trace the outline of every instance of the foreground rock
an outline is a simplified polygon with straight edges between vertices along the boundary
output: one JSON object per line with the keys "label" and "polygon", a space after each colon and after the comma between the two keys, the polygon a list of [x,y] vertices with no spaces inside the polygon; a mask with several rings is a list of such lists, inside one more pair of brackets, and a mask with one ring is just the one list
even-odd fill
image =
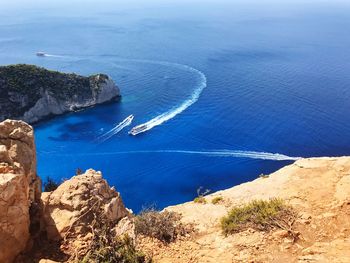
{"label": "foreground rock", "polygon": [[[168,246],[152,241],[141,243],[141,248],[153,255],[155,262],[167,263],[174,262],[180,263],[195,262],[332,262],[350,262],[350,157],[342,157],[340,158],[324,158],[302,159],[270,175],[266,178],[262,178],[222,191],[206,196],[207,204],[200,204],[191,202],[167,208],[167,209],[182,214],[184,223],[192,222],[198,229],[198,234],[186,240],[180,240]],[[223,235],[220,226],[220,219],[234,206],[238,206],[255,199],[268,199],[274,197],[282,198],[298,212],[298,218],[293,227],[295,232],[299,234],[299,240],[293,241],[285,230],[276,230],[268,233],[256,231],[251,229],[228,236]],[[215,205],[210,202],[217,197],[221,197],[222,201]]]}
{"label": "foreground rock", "polygon": [[93,220],[97,217],[103,216],[107,221],[116,223],[121,219],[131,214],[125,207],[119,194],[114,188],[110,188],[106,181],[102,177],[101,173],[93,170],[89,170],[84,174],[75,176],[61,184],[57,189],[52,192],[45,192],[42,196],[44,211],[44,217],[48,239],[51,240],[61,240],[70,237],[83,236],[90,233]]}
{"label": "foreground rock", "polygon": [[30,65],[16,65],[4,66],[0,67],[0,121],[8,118],[15,119],[20,119],[29,123],[33,123],[51,115],[57,115],[107,102],[120,97],[120,92],[118,88],[114,83],[107,75],[101,74],[93,75],[89,77],[85,77],[74,74],[67,74],[48,70]]}
{"label": "foreground rock", "polygon": [[8,120],[0,123],[0,249],[0,263],[12,262],[19,253],[25,249],[30,238],[30,227],[31,221],[30,212],[40,205],[41,183],[36,174],[36,159],[33,132],[33,128],[21,121],[14,121]]}
{"label": "foreground rock", "polygon": [[[40,180],[36,174],[36,164],[33,129],[22,121],[7,121],[0,123],[0,263],[12,263],[16,257],[19,262],[54,262],[76,262],[90,252],[96,233],[112,233],[112,238],[122,236],[126,233],[136,238],[137,248],[152,256],[155,262],[167,263],[214,262],[350,262],[350,157],[302,159],[270,175],[205,197],[206,203],[197,203],[191,202],[166,208],[167,210],[180,213],[184,224],[192,224],[198,232],[184,235],[169,244],[165,244],[153,238],[135,237],[133,220],[129,211],[125,208],[118,192],[110,188],[99,172],[89,170],[66,181],[54,191],[41,194]],[[270,233],[249,229],[226,236],[221,233],[220,220],[232,207],[239,206],[254,199],[282,198],[299,213],[292,229],[293,237],[288,230],[274,228]],[[96,232],[96,227],[100,227],[100,231]]]}

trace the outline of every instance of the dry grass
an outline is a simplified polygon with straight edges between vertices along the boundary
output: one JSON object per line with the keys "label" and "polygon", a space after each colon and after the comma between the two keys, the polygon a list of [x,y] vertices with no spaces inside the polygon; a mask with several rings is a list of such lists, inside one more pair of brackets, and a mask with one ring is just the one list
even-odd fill
{"label": "dry grass", "polygon": [[193,202],[195,203],[206,204],[207,202],[204,196],[205,196],[210,193],[210,190],[208,189],[204,189],[201,185],[197,190],[197,196],[198,197],[194,198]]}
{"label": "dry grass", "polygon": [[214,198],[213,198],[211,202],[213,203],[211,204],[215,204],[213,205],[218,204],[223,202],[223,197],[216,197]]}
{"label": "dry grass", "polygon": [[188,231],[185,227],[180,221],[181,217],[178,213],[172,212],[167,211],[159,212],[153,209],[148,209],[141,212],[135,219],[135,231],[137,235],[141,234],[142,235],[150,237],[155,238],[165,243],[169,243],[174,241],[180,236],[185,235]]}
{"label": "dry grass", "polygon": [[202,196],[197,196],[199,197],[194,198],[193,202],[196,203],[202,204],[206,204],[207,203],[206,199]]}
{"label": "dry grass", "polygon": [[145,256],[141,251],[137,250],[133,241],[130,237],[126,236],[120,237],[116,237],[113,226],[103,221],[95,221],[92,228],[92,232],[93,236],[86,255],[78,262],[83,263],[110,263],[114,262],[123,263],[151,263],[153,260]]}
{"label": "dry grass", "polygon": [[296,218],[296,213],[291,207],[286,205],[282,199],[275,198],[268,201],[262,200],[255,200],[243,206],[233,208],[221,221],[221,226],[225,235],[230,234],[252,228],[256,230],[263,231],[267,231],[278,228],[287,230],[293,236],[292,226]]}

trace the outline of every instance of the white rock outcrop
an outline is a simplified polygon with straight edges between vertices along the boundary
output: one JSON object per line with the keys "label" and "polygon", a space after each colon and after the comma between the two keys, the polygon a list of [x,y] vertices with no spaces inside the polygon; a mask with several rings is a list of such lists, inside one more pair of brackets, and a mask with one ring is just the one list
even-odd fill
{"label": "white rock outcrop", "polygon": [[47,90],[41,93],[41,97],[32,108],[25,112],[21,119],[29,123],[34,123],[39,121],[46,117],[53,115],[59,115],[68,112],[74,111],[110,101],[120,96],[120,90],[110,78],[105,76],[102,80],[101,75],[95,75],[95,84],[91,84],[91,96],[87,96],[84,94],[81,96],[77,95],[77,94],[69,98],[65,98],[64,100],[56,98]]}

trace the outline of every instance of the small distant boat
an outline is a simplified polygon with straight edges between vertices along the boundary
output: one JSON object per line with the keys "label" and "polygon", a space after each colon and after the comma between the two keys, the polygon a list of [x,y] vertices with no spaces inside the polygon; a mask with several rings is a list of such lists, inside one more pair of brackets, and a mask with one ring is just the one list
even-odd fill
{"label": "small distant boat", "polygon": [[145,124],[141,124],[141,125],[136,126],[132,128],[129,132],[129,134],[134,135],[134,136],[147,130],[148,128],[149,127]]}
{"label": "small distant boat", "polygon": [[126,124],[130,124],[134,118],[134,115],[132,114],[130,115],[119,124],[118,126],[122,126]]}
{"label": "small distant boat", "polygon": [[103,142],[107,140],[118,133],[122,130],[127,126],[131,124],[134,117],[134,115],[130,115],[122,121],[110,130],[98,137],[97,139],[99,142]]}
{"label": "small distant boat", "polygon": [[42,52],[37,52],[36,55],[42,57],[46,56],[46,53]]}

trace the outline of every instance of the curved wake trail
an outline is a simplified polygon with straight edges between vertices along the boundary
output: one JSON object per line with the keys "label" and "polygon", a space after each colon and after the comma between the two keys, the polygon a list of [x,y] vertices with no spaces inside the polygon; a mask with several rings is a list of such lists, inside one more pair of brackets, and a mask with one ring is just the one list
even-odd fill
{"label": "curved wake trail", "polygon": [[162,61],[140,60],[131,59],[127,61],[132,61],[136,62],[145,63],[157,64],[167,66],[175,67],[181,70],[189,71],[198,75],[200,79],[200,82],[189,98],[182,103],[166,112],[161,114],[146,122],[138,125],[133,128],[143,127],[141,131],[137,133],[142,133],[147,131],[151,129],[156,126],[160,125],[165,122],[173,118],[177,115],[181,113],[193,104],[197,102],[203,90],[207,85],[207,79],[204,73],[194,68],[187,65]]}
{"label": "curved wake trail", "polygon": [[97,138],[96,140],[100,142],[100,143],[104,142],[112,137],[118,133],[126,127],[130,125],[132,122],[132,117],[130,120],[130,116],[129,116],[113,128],[107,132]]}
{"label": "curved wake trail", "polygon": [[[212,157],[223,157],[242,158],[259,159],[263,160],[284,161],[293,161],[303,158],[301,157],[293,157],[278,153],[261,152],[251,151],[245,151],[223,150],[206,150],[202,151],[180,150],[143,150],[145,151],[139,150],[141,151],[125,151],[107,152],[103,152],[97,153],[99,152],[89,153],[78,153],[73,155],[78,156],[108,156],[126,154],[141,154],[164,153],[184,154],[195,155],[200,155]],[[70,154],[53,154],[56,155],[63,156],[67,156]]]}
{"label": "curved wake trail", "polygon": [[[178,105],[142,124],[135,127],[144,126],[141,132],[147,131],[173,118],[184,111],[196,102],[197,102],[202,92],[207,85],[207,80],[204,73],[190,66],[182,64],[163,61],[159,61],[138,59],[131,59],[116,57],[117,60],[122,61],[141,63],[146,63],[171,67],[174,67],[178,69],[194,73],[199,76],[200,82],[188,99]],[[170,153],[177,154],[183,154],[198,155],[218,157],[246,158],[279,161],[293,161],[303,158],[301,157],[293,157],[278,153],[261,152],[253,151],[218,150],[205,150],[201,151],[181,150],[141,150],[139,151],[125,151],[109,152],[77,153],[73,155],[77,156],[85,156],[94,155],[92,156],[105,155],[132,154]],[[100,142],[104,142],[119,132],[127,126],[131,124],[132,120],[128,121],[125,120],[120,123],[110,130],[97,138]],[[73,56],[48,54],[44,54],[45,57],[50,57],[73,58]],[[48,153],[51,155],[60,156],[69,156],[73,154]]]}
{"label": "curved wake trail", "polygon": [[69,56],[57,55],[45,53],[41,56],[46,57],[51,57],[62,58],[66,58]]}
{"label": "curved wake trail", "polygon": [[[207,79],[204,73],[199,70],[187,65],[178,63],[174,63],[165,61],[160,61],[140,59],[130,59],[117,57],[117,60],[122,61],[126,61],[140,63],[144,63],[160,65],[178,68],[178,69],[188,71],[198,75],[200,79],[200,83],[193,92],[191,96],[186,100],[182,103],[175,107],[159,115],[144,123],[138,125],[133,128],[142,126],[142,131],[137,133],[142,133],[147,131],[173,118],[177,115],[181,113],[193,104],[198,100],[203,90],[207,85]],[[44,56],[47,57],[71,57],[69,56],[65,56],[50,54],[45,53]]]}

